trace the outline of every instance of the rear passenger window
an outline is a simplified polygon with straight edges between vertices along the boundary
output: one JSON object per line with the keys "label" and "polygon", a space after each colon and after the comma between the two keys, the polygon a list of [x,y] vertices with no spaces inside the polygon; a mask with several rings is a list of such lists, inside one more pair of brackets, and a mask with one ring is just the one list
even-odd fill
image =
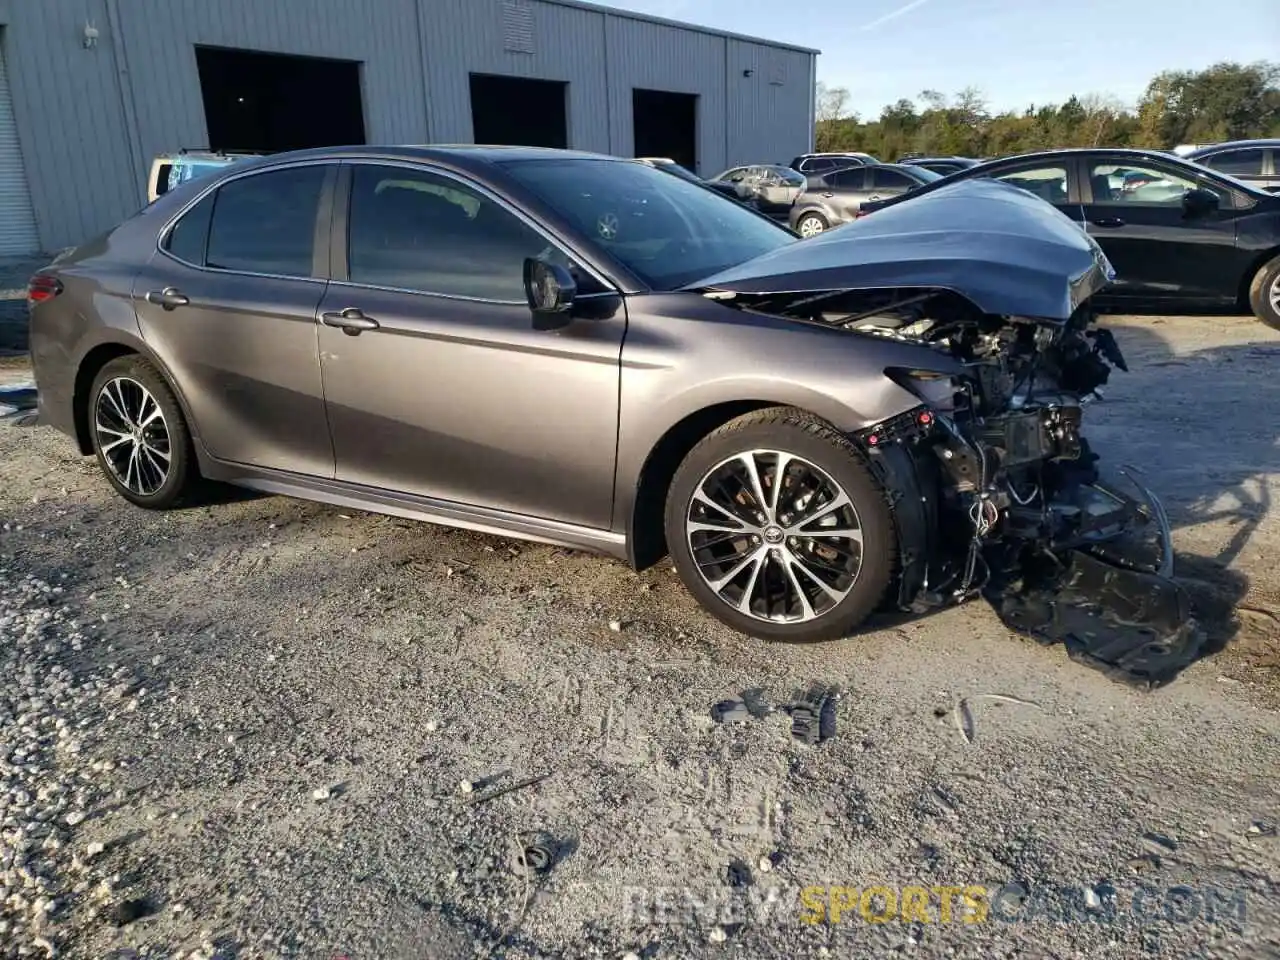
{"label": "rear passenger window", "polygon": [[321,164],[255,174],[230,181],[218,189],[213,209],[208,241],[206,263],[211,268],[290,277],[311,277],[318,204],[327,168]]}
{"label": "rear passenger window", "polygon": [[872,168],[871,188],[904,188],[915,186],[915,182],[910,180],[906,175],[900,172],[886,169]]}
{"label": "rear passenger window", "polygon": [[170,231],[163,245],[164,249],[174,257],[195,266],[204,266],[206,242],[209,234],[210,221],[214,203],[214,194],[209,194],[182,216]]}

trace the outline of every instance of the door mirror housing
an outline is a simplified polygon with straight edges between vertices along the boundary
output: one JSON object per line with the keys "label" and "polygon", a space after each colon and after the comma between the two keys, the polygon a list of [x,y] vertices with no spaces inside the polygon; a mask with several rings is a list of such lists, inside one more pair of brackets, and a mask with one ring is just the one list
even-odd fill
{"label": "door mirror housing", "polygon": [[524,262],[523,275],[526,297],[533,316],[533,327],[539,330],[552,330],[566,327],[572,320],[571,312],[577,293],[576,283],[569,271],[563,266],[534,258],[527,258]]}
{"label": "door mirror housing", "polygon": [[1201,188],[1195,188],[1184,193],[1183,202],[1184,217],[1202,217],[1218,210],[1220,203],[1220,198],[1215,192]]}

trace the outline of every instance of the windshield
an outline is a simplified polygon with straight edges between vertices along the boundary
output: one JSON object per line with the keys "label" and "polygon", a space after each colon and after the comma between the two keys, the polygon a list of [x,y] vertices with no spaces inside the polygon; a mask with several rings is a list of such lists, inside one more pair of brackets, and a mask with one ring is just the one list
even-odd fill
{"label": "windshield", "polygon": [[662,172],[645,164],[612,160],[511,160],[504,164],[509,173],[653,289],[669,291],[799,240],[794,234],[727,197],[705,187]]}

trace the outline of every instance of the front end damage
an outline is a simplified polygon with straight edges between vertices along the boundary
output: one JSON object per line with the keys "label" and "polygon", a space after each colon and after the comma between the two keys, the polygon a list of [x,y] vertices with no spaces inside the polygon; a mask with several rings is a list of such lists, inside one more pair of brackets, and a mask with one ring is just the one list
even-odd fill
{"label": "front end damage", "polygon": [[[1173,557],[1169,524],[1161,504],[1130,467],[1104,473],[1081,430],[1083,412],[1115,369],[1128,369],[1112,334],[1096,327],[1088,298],[1113,278],[1110,266],[1092,241],[1068,221],[1039,229],[1043,211],[996,191],[992,201],[1016,209],[995,211],[1004,235],[1021,233],[1022,243],[999,253],[968,254],[961,265],[937,252],[892,264],[909,286],[836,286],[832,278],[853,279],[870,258],[857,256],[860,222],[831,233],[829,248],[808,261],[807,268],[826,274],[827,287],[770,277],[727,279],[703,290],[744,310],[843,328],[869,341],[879,338],[920,345],[920,362],[914,367],[891,366],[884,372],[919,402],[855,435],[892,502],[900,544],[896,607],[918,612],[985,596],[1007,626],[1045,643],[1062,642],[1072,657],[1144,689],[1164,684],[1195,658],[1202,642],[1184,591],[1172,578]],[[878,240],[877,261],[897,237],[890,226],[860,235]],[[968,200],[966,229],[982,219],[982,203]],[[851,230],[840,251],[836,237]],[[1055,218],[1058,212],[1031,197]]]}

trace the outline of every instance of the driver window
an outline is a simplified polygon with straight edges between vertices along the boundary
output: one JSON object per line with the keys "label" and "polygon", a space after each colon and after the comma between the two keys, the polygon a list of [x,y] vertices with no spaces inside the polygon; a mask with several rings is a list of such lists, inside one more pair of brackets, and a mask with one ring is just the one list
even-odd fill
{"label": "driver window", "polygon": [[1100,163],[1091,165],[1089,172],[1094,204],[1137,204],[1167,206],[1180,206],[1186,193],[1199,185],[1193,180],[1174,173],[1165,168],[1152,165],[1123,163]]}
{"label": "driver window", "polygon": [[354,164],[348,226],[349,280],[353,283],[498,302],[524,302],[523,263],[527,257],[540,257],[573,270],[573,265],[557,247],[501,205],[458,180],[409,168],[363,164]]}

